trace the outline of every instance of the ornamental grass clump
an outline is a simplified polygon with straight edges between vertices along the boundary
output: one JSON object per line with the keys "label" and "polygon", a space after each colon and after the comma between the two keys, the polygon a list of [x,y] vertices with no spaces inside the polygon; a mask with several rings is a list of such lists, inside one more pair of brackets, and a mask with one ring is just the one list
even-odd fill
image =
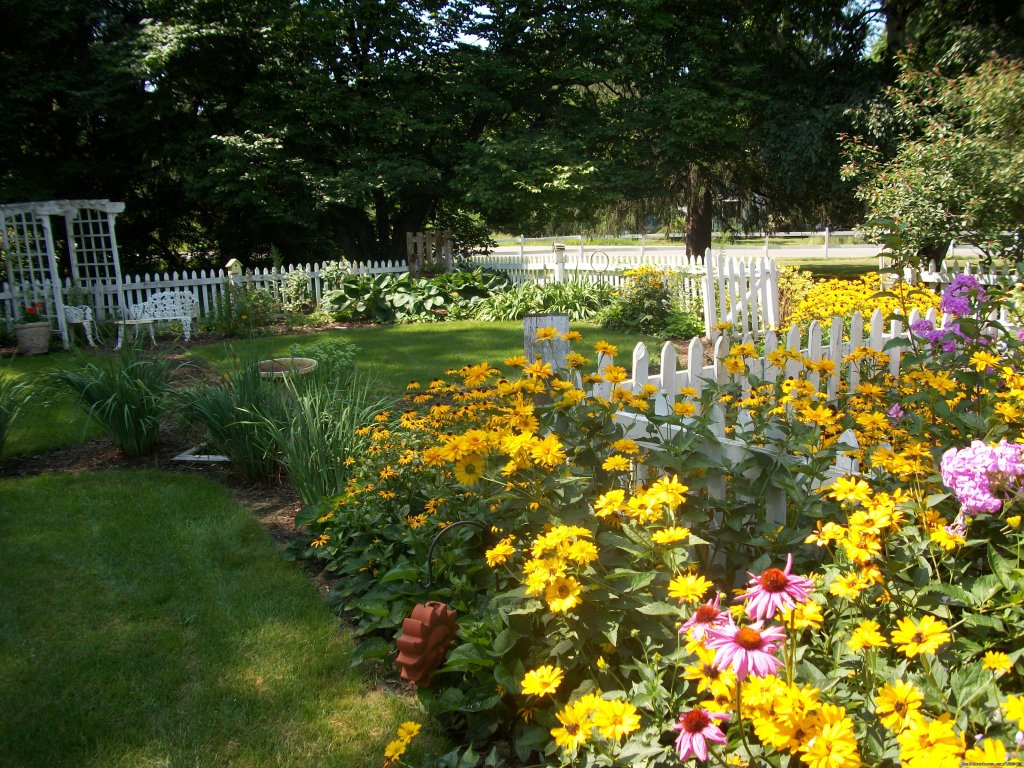
{"label": "ornamental grass clump", "polygon": [[27,385],[15,378],[0,377],[0,454],[1,454],[12,424],[19,414],[27,399],[28,395]]}
{"label": "ornamental grass clump", "polygon": [[160,420],[167,407],[170,390],[168,375],[170,362],[162,358],[146,356],[135,350],[130,350],[101,363],[89,363],[80,368],[56,371],[52,375],[53,380],[73,391],[91,419],[98,423],[117,444],[125,455],[131,457],[141,456],[153,450],[159,441]]}
{"label": "ornamental grass clump", "polygon": [[[373,447],[342,494],[309,513],[310,549],[346,578],[337,600],[386,646],[411,604],[423,599],[424,547],[453,521],[474,520],[485,525],[455,528],[433,564],[432,595],[458,604],[458,639],[420,701],[460,744],[432,764],[463,765],[517,760],[532,765],[677,766],[680,762],[820,768],[936,766],[1020,760],[1024,714],[1022,512],[1017,483],[1018,445],[1024,444],[1024,383],[1021,342],[995,319],[1004,293],[987,285],[985,292],[954,289],[960,334],[948,350],[915,333],[882,349],[851,349],[840,365],[860,370],[830,397],[828,382],[840,363],[808,359],[801,350],[776,349],[770,363],[791,376],[764,379],[748,364],[754,348],[735,345],[721,361],[728,374],[720,384],[672,393],[631,385],[608,344],[595,344],[596,366],[574,350],[563,368],[520,357],[463,367],[426,386],[412,386],[401,415],[367,431]],[[893,354],[902,355],[898,373],[889,365]]]}

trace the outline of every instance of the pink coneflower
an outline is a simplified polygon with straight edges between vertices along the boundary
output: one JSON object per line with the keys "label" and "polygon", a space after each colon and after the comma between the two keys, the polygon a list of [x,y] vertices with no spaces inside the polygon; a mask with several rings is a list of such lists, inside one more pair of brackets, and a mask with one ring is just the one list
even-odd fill
{"label": "pink coneflower", "polygon": [[713,600],[697,608],[693,615],[681,626],[679,633],[685,635],[689,630],[692,640],[701,640],[705,635],[708,629],[716,628],[723,628],[733,624],[732,615],[728,610],[720,609],[719,604],[721,597],[720,592]]}
{"label": "pink coneflower", "polygon": [[792,561],[792,554],[788,554],[786,569],[768,568],[758,576],[750,573],[749,590],[736,599],[746,601],[746,613],[755,620],[771,619],[780,610],[793,608],[796,603],[807,602],[814,583],[808,578],[791,575]]}
{"label": "pink coneflower", "polygon": [[749,674],[758,677],[774,674],[783,664],[774,654],[785,639],[785,633],[782,627],[776,626],[764,628],[760,621],[742,628],[734,626],[708,629],[705,644],[708,648],[716,650],[715,665],[723,669],[730,665],[735,672],[738,680],[743,680]]}
{"label": "pink coneflower", "polygon": [[714,720],[729,720],[729,715],[725,713],[713,713],[697,707],[686,713],[681,713],[677,724],[673,725],[673,729],[680,732],[675,745],[680,761],[684,761],[692,754],[702,761],[706,761],[708,757],[707,742],[722,744],[726,743],[726,737]]}

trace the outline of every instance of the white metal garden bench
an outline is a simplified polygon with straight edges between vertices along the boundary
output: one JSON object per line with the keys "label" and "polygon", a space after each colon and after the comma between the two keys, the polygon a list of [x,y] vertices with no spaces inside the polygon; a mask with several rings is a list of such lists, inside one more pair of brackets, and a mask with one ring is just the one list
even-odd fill
{"label": "white metal garden bench", "polygon": [[199,316],[199,302],[195,295],[188,291],[162,291],[152,294],[144,303],[128,305],[125,310],[125,318],[119,321],[118,336],[115,351],[121,349],[125,329],[129,326],[134,326],[137,338],[139,326],[147,324],[152,343],[156,343],[153,325],[158,322],[179,321],[183,330],[183,338],[186,343],[190,341],[192,319]]}

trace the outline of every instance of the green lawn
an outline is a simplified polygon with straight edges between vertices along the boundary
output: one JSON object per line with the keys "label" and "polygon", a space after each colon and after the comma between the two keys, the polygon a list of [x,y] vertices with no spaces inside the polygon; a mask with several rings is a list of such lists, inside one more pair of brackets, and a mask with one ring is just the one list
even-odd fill
{"label": "green lawn", "polygon": [[[490,323],[474,321],[454,321],[445,323],[358,328],[282,336],[271,336],[192,345],[186,351],[220,370],[226,370],[236,356],[245,359],[261,359],[289,355],[292,347],[332,338],[348,339],[359,348],[358,367],[379,381],[382,388],[395,393],[404,392],[406,384],[412,380],[427,381],[443,375],[445,370],[483,361],[499,364],[506,358],[523,353],[522,322]],[[85,441],[100,434],[88,421],[70,397],[45,385],[44,372],[60,367],[75,367],[96,353],[78,351],[67,353],[57,351],[41,357],[15,358],[0,366],[0,376],[19,376],[37,384],[25,413],[14,424],[1,456],[8,457],[31,454]],[[584,342],[575,347],[591,357],[594,342],[602,339],[619,346],[621,358],[628,362],[638,338],[632,335],[605,331],[593,325],[573,324],[584,335]],[[652,348],[652,356],[656,358],[658,345],[647,339]]]}
{"label": "green lawn", "polygon": [[0,766],[27,768],[142,768],[148,766],[338,766],[380,766],[385,745],[403,719],[421,719],[409,699],[371,688],[350,664],[351,641],[298,568],[281,559],[268,535],[247,511],[232,503],[226,490],[210,480],[154,471],[48,475],[0,482],[0,729]]}

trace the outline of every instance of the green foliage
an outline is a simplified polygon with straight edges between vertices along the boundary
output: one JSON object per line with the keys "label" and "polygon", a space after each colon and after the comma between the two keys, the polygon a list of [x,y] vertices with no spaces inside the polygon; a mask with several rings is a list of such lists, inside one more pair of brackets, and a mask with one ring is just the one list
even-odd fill
{"label": "green foliage", "polygon": [[276,443],[283,469],[305,504],[313,504],[338,493],[352,474],[351,468],[356,461],[362,460],[370,446],[364,432],[375,416],[391,403],[391,398],[379,395],[377,384],[371,376],[361,375],[351,370],[343,375],[336,368],[334,376],[287,377],[284,381],[286,412],[284,419],[273,417],[266,420],[266,425]]}
{"label": "green foliage", "polygon": [[324,292],[323,304],[338,320],[382,323],[399,322],[430,322],[444,319],[450,312],[462,316],[472,313],[473,308],[480,300],[507,283],[507,278],[478,269],[473,271],[459,271],[426,278],[414,278],[408,273],[371,276],[363,275],[346,275],[337,290]]}
{"label": "green foliage", "polygon": [[205,428],[210,453],[225,455],[230,459],[231,469],[249,481],[266,484],[276,480],[280,474],[279,454],[275,436],[288,417],[287,405],[281,389],[274,382],[261,378],[256,359],[234,357],[221,385],[200,385],[181,394],[182,413],[186,423],[199,425]]}
{"label": "green foliage", "polygon": [[14,377],[8,376],[5,371],[0,377],[0,454],[1,456],[12,424],[22,409],[27,399],[27,384]]}
{"label": "green foliage", "polygon": [[89,363],[78,369],[64,369],[52,373],[53,380],[74,392],[90,418],[101,426],[127,456],[139,456],[150,452],[158,443],[160,419],[166,408],[169,392],[168,370],[171,364],[163,358],[142,356],[137,350],[128,350],[109,360],[97,363]]}
{"label": "green foliage", "polygon": [[204,328],[209,331],[227,337],[250,336],[260,334],[275,321],[275,317],[281,310],[281,305],[267,289],[250,286],[238,286],[227,280],[224,284],[223,289],[211,310],[203,319]]}
{"label": "green foliage", "polygon": [[608,283],[570,280],[562,283],[544,283],[526,282],[495,293],[479,305],[473,316],[478,319],[492,321],[522,320],[527,314],[548,313],[567,314],[571,320],[582,321],[595,319],[614,294],[614,289]]}
{"label": "green foliage", "polygon": [[991,58],[974,73],[948,79],[936,71],[920,72],[903,69],[896,86],[886,92],[886,107],[898,125],[899,136],[894,155],[888,157],[880,146],[855,138],[848,138],[844,146],[847,162],[843,173],[858,184],[857,195],[868,206],[875,235],[886,241],[899,266],[943,257],[950,240],[979,247],[987,263],[998,257],[1018,262],[1024,260],[1024,157],[1020,126],[1024,124],[1024,69],[1019,62]]}
{"label": "green foliage", "polygon": [[662,339],[672,338],[685,339],[703,335],[705,331],[702,315],[687,307],[683,307],[680,298],[679,278],[671,272],[648,267],[643,267],[626,273],[627,281],[615,294],[612,301],[601,314],[602,326],[613,330],[653,336]]}

